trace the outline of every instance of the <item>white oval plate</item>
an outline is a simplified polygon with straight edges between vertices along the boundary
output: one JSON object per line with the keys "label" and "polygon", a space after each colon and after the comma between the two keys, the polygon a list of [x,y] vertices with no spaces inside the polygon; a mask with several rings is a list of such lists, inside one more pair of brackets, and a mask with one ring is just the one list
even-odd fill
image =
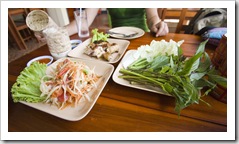
{"label": "white oval plate", "polygon": [[117,67],[114,72],[112,77],[114,82],[116,82],[118,84],[129,87],[142,90],[148,91],[161,94],[168,96],[172,96],[171,95],[165,92],[160,88],[159,87],[155,87],[147,85],[133,84],[135,85],[130,84],[130,82],[124,79],[118,77],[121,75],[123,75],[119,72],[121,68],[127,68],[127,66],[136,60],[133,56],[133,54],[137,51],[135,50],[130,50],[126,52],[126,53]]}
{"label": "white oval plate", "polygon": [[120,33],[129,35],[130,34],[138,33],[138,34],[132,37],[125,37],[121,35],[115,34],[110,34],[111,37],[122,39],[133,39],[143,36],[145,32],[143,32],[145,31],[141,29],[136,27],[117,27],[112,29],[111,29],[108,31],[113,32]]}

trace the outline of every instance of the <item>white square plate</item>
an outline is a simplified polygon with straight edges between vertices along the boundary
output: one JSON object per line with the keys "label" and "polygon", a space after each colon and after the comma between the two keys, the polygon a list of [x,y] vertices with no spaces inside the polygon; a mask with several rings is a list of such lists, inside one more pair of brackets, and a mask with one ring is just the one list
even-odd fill
{"label": "white square plate", "polygon": [[[22,103],[29,106],[42,111],[50,114],[63,119],[71,121],[76,121],[80,120],[86,116],[92,108],[103,90],[105,86],[112,74],[114,69],[113,65],[106,63],[98,61],[92,61],[80,59],[70,58],[68,58],[74,61],[81,61],[91,68],[91,69],[95,67],[95,73],[99,76],[101,76],[97,83],[96,82],[97,87],[92,89],[88,94],[88,96],[92,99],[89,101],[85,100],[80,102],[76,107],[68,107],[62,110],[59,110],[56,106],[44,103],[34,103],[20,102]],[[63,58],[58,60],[48,67],[46,73],[49,73],[52,69],[56,67],[57,63],[64,60],[66,58]]]}
{"label": "white square plate", "polygon": [[130,43],[130,42],[126,40],[114,39],[110,39],[109,37],[108,42],[111,43],[115,43],[119,45],[119,51],[118,53],[114,53],[113,56],[112,60],[110,61],[108,61],[103,59],[99,59],[95,57],[88,56],[88,55],[84,53],[85,50],[87,45],[89,45],[91,41],[91,38],[89,38],[68,53],[68,56],[76,58],[95,60],[101,61],[109,63],[115,63],[119,61],[125,52],[127,48]]}
{"label": "white square plate", "polygon": [[136,60],[135,58],[134,60],[133,53],[137,51],[135,50],[130,50],[128,51],[127,51],[125,55],[117,67],[113,75],[113,81],[114,81],[119,84],[125,86],[129,87],[143,90],[152,92],[161,94],[169,96],[171,96],[171,95],[165,92],[160,88],[159,87],[155,87],[147,85],[139,85],[133,84],[135,85],[130,84],[130,82],[124,79],[118,77],[121,75],[123,75],[119,72],[121,68],[127,68],[128,65],[132,63],[132,62]]}

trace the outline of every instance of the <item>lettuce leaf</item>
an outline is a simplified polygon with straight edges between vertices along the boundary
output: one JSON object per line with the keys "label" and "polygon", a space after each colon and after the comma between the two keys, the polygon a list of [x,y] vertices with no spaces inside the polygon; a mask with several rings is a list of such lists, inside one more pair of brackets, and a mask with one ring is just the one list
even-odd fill
{"label": "lettuce leaf", "polygon": [[96,41],[107,41],[109,36],[109,34],[104,34],[103,32],[99,33],[98,31],[99,30],[95,28],[95,29],[92,30],[93,37],[92,38],[91,42],[94,43]]}
{"label": "lettuce leaf", "polygon": [[46,98],[44,97],[40,97],[41,93],[40,89],[41,79],[45,74],[47,66],[46,64],[42,64],[38,62],[35,62],[30,65],[30,66],[25,68],[20,74],[17,78],[16,82],[13,85],[11,89],[12,97],[14,102],[24,101],[27,102],[35,103],[43,101]]}

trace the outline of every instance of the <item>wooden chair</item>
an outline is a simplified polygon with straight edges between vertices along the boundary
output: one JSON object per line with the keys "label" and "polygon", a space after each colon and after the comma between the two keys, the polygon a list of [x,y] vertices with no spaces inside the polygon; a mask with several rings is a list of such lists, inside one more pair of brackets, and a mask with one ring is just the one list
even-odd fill
{"label": "wooden chair", "polygon": [[74,16],[74,10],[75,12],[76,8],[67,8],[67,11],[69,19],[70,22],[74,20],[75,19]]}
{"label": "wooden chair", "polygon": [[[25,49],[27,49],[27,47],[25,43],[25,40],[27,40],[31,38],[31,33],[24,21],[27,15],[26,9],[22,8],[15,8],[13,9],[8,9],[8,28],[11,35],[20,50]],[[20,19],[17,19],[18,18]]]}
{"label": "wooden chair", "polygon": [[176,27],[175,33],[184,33],[184,32],[190,21],[196,14],[200,9],[198,8],[164,8],[163,10],[161,9],[158,10],[159,14],[160,16],[161,14],[161,18],[162,20],[169,19],[177,19],[179,20]]}
{"label": "wooden chair", "polygon": [[[8,29],[11,36],[8,38],[12,38],[15,42],[20,50],[27,49],[27,47],[26,42],[32,40],[32,39],[36,39],[34,35],[34,32],[30,30],[26,24],[25,20],[27,16],[27,14],[31,11],[37,9],[41,9],[39,8],[19,8],[9,8],[8,11]],[[43,10],[45,10],[44,8]]]}

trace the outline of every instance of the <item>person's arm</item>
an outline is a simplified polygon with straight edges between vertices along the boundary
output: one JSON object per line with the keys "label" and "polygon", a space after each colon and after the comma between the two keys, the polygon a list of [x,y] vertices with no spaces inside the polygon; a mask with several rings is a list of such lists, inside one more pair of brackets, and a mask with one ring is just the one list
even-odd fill
{"label": "person's arm", "polygon": [[156,37],[166,35],[169,31],[167,23],[166,23],[162,21],[161,20],[158,15],[157,8],[146,8],[146,12],[147,22],[149,28],[151,32],[154,32]]}
{"label": "person's arm", "polygon": [[[89,8],[85,9],[87,14],[88,26],[90,26],[93,22],[98,12],[99,8]],[[70,21],[70,25],[69,23],[66,27],[70,36],[76,33],[77,33],[76,21],[74,19],[71,23]]]}

